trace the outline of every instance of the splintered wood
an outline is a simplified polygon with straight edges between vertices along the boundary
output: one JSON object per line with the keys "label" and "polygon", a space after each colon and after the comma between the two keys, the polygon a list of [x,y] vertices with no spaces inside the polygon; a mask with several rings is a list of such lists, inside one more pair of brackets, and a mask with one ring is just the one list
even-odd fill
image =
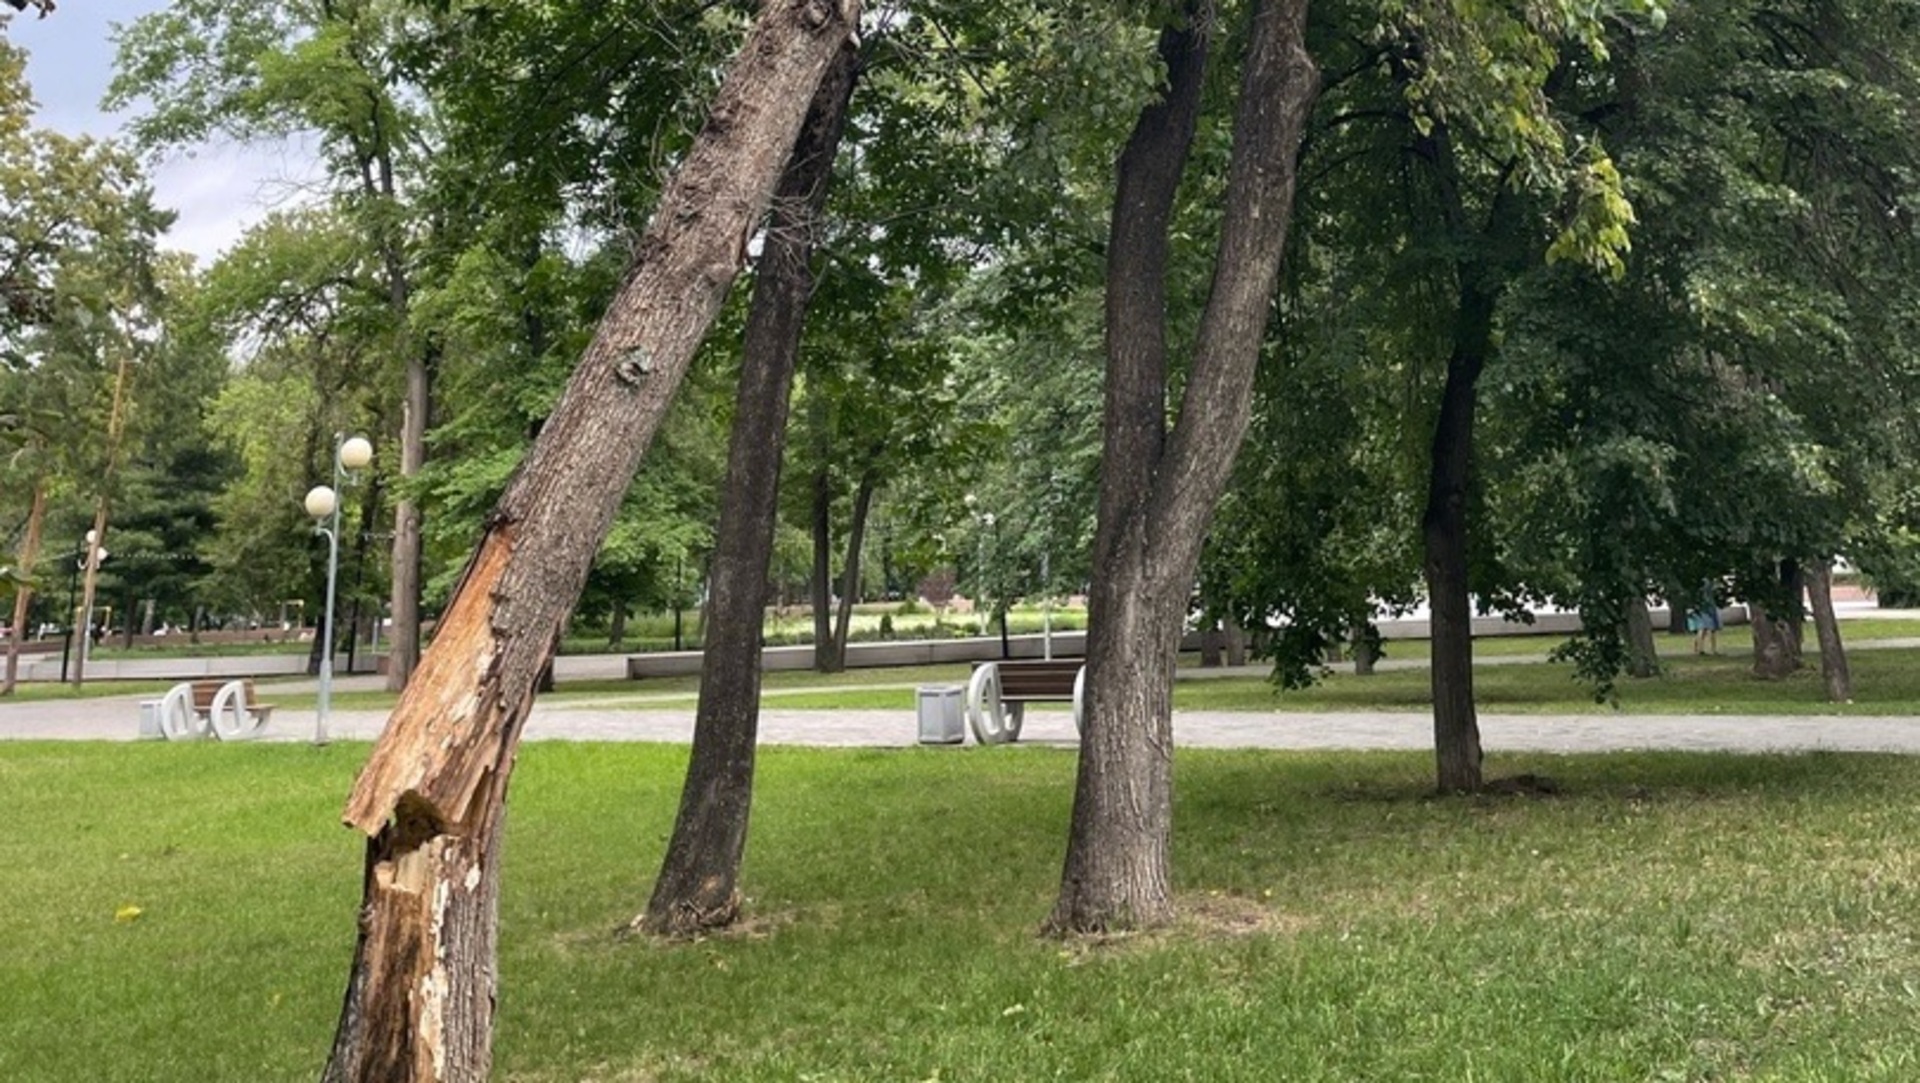
{"label": "splintered wood", "polygon": [[426,834],[460,828],[470,821],[474,798],[490,775],[498,771],[509,734],[530,706],[531,690],[502,689],[497,666],[500,645],[493,622],[501,581],[507,570],[514,540],[511,526],[491,531],[467,571],[453,603],[437,628],[434,645],[395,708],[386,730],[358,779],[343,814],[344,822],[371,837],[391,823],[405,803],[410,816],[425,821]]}

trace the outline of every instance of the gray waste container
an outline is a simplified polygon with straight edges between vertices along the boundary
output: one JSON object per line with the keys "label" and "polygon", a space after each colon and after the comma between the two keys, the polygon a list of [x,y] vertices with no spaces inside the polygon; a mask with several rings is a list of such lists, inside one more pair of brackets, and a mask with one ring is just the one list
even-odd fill
{"label": "gray waste container", "polygon": [[141,700],[139,706],[139,725],[138,734],[140,739],[163,739],[165,735],[161,723],[160,715],[161,699]]}
{"label": "gray waste container", "polygon": [[922,744],[955,744],[964,742],[962,702],[963,690],[960,686],[944,685],[925,685],[917,687],[918,739]]}

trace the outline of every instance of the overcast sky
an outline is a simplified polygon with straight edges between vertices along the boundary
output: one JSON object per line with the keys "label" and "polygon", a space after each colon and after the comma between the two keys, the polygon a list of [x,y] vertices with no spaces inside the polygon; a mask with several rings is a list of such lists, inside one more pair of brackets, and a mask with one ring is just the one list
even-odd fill
{"label": "overcast sky", "polygon": [[[287,202],[294,183],[307,174],[311,162],[297,148],[228,145],[196,148],[191,154],[175,152],[149,166],[159,204],[180,214],[165,243],[199,256],[203,266],[276,205]],[[15,16],[6,29],[6,36],[29,53],[27,75],[39,104],[35,125],[69,134],[119,135],[126,116],[101,113],[100,101],[111,78],[114,49],[110,35],[112,25],[167,6],[166,0],[60,0],[56,12],[42,20],[30,12]]]}

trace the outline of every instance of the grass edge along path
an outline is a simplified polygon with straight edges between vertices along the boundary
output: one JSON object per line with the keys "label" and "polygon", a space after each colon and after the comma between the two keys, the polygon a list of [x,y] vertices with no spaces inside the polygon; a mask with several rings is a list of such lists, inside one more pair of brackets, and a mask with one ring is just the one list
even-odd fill
{"label": "grass edge along path", "polygon": [[[1589,686],[1574,679],[1570,665],[1543,662],[1478,665],[1475,670],[1476,706],[1485,714],[1703,714],[1920,716],[1920,647],[1850,651],[1856,698],[1846,705],[1826,702],[1817,653],[1809,653],[1807,666],[1787,679],[1770,682],[1753,678],[1745,655],[1669,658],[1660,676],[1644,680],[1619,679],[1614,702],[1596,702]],[[1264,675],[1214,676],[1185,669],[1175,686],[1175,709],[1283,713],[1290,711],[1424,712],[1431,707],[1430,673],[1425,667],[1380,672],[1366,678],[1336,671],[1308,689],[1278,691]],[[904,670],[860,670],[825,676],[799,670],[768,674],[762,704],[783,709],[913,709],[913,690],[921,684],[963,685],[970,670],[965,664]],[[586,682],[563,686],[553,701],[630,707],[691,708],[697,696],[697,676],[629,682]]]}
{"label": "grass edge along path", "polygon": [[[740,933],[682,946],[617,940],[610,933],[642,905],[675,803],[685,751],[677,746],[559,744],[526,747],[510,812],[503,906],[498,1079],[518,1081],[1024,1079],[1386,1080],[1913,1079],[1920,1071],[1918,914],[1919,758],[1839,754],[1502,756],[1502,769],[1555,778],[1558,796],[1432,800],[1426,754],[1183,751],[1177,762],[1176,873],[1186,919],[1172,932],[1095,942],[1052,942],[1033,935],[1056,884],[1072,785],[1072,754],[1036,748],[988,757],[927,750],[766,750],[747,870],[750,921]],[[13,1081],[307,1080],[323,1058],[349,954],[360,845],[336,817],[363,746],[0,744],[0,781],[16,828],[0,836],[0,1077]]]}

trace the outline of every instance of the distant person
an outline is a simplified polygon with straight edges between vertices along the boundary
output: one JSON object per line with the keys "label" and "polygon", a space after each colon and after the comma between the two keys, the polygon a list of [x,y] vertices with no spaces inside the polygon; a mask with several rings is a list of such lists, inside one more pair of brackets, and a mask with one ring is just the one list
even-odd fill
{"label": "distant person", "polygon": [[1693,654],[1717,655],[1717,635],[1722,626],[1718,601],[1711,582],[1704,582],[1700,597],[1687,617],[1688,628],[1693,634]]}

